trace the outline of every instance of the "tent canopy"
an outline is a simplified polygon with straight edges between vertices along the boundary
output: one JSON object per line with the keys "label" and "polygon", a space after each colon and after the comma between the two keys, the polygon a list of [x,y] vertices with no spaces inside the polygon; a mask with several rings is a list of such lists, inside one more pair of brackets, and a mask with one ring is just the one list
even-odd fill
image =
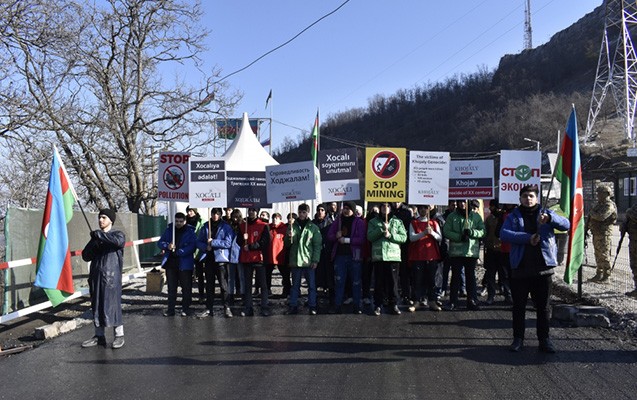
{"label": "tent canopy", "polygon": [[248,114],[244,112],[240,131],[232,144],[223,155],[225,162],[226,171],[265,171],[265,166],[275,165],[279,164],[263,147],[250,127]]}

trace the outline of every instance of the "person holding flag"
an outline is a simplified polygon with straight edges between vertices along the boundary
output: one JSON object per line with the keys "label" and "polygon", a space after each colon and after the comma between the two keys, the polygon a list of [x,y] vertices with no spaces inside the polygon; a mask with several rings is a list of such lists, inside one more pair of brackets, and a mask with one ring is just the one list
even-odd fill
{"label": "person holding flag", "polygon": [[537,335],[539,342],[539,351],[547,353],[555,353],[555,348],[549,337],[549,323],[550,311],[549,306],[552,284],[553,268],[557,266],[557,249],[554,232],[554,228],[563,231],[570,229],[570,222],[550,209],[542,208],[538,202],[539,188],[535,185],[525,185],[520,191],[520,205],[511,212],[503,224],[500,234],[501,241],[510,243],[511,247],[510,256],[511,272],[510,284],[513,302],[512,314],[514,339],[509,349],[514,352],[519,352],[523,347],[525,328],[525,314],[529,293],[534,300],[537,318]]}
{"label": "person holding flag", "polygon": [[88,280],[95,331],[94,337],[83,342],[82,347],[106,346],[105,327],[114,327],[115,338],[112,344],[113,349],[121,348],[124,344],[124,332],[122,318],[122,307],[121,303],[122,293],[123,252],[125,244],[125,235],[122,231],[112,229],[116,218],[116,211],[109,209],[101,209],[98,215],[99,230],[95,230],[90,233],[91,238],[83,250],[82,255],[83,260],[91,263]]}

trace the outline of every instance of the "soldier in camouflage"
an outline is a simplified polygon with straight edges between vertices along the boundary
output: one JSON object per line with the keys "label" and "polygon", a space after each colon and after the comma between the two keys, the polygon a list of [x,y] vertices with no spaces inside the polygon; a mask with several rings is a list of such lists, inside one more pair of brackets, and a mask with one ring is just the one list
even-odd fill
{"label": "soldier in camouflage", "polygon": [[626,211],[626,219],[625,223],[622,227],[622,231],[628,233],[629,237],[629,259],[635,285],[635,289],[625,294],[632,297],[637,297],[637,205],[634,205]]}
{"label": "soldier in camouflage", "polygon": [[617,212],[615,203],[611,199],[611,190],[609,186],[605,185],[601,185],[597,187],[597,202],[594,206],[589,215],[589,228],[592,234],[595,258],[597,267],[595,276],[588,280],[592,282],[607,282],[610,276],[611,268],[611,238],[613,226],[617,219]]}

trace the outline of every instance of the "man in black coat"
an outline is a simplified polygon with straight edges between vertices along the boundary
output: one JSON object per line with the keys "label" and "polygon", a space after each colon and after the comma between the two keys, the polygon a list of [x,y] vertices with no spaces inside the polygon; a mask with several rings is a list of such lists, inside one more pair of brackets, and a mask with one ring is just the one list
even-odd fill
{"label": "man in black coat", "polygon": [[83,348],[98,346],[106,346],[105,327],[114,327],[115,338],[111,348],[118,349],[124,345],[124,335],[121,300],[122,292],[123,251],[125,243],[125,236],[123,232],[112,229],[116,216],[115,210],[104,209],[99,212],[99,229],[90,233],[91,239],[82,252],[83,261],[91,262],[88,281],[89,285],[95,332],[94,337],[81,343]]}

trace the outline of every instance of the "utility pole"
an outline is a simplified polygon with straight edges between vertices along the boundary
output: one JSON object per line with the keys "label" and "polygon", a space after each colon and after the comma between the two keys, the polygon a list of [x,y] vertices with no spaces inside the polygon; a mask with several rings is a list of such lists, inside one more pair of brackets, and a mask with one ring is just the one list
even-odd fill
{"label": "utility pole", "polygon": [[585,138],[587,142],[592,133],[596,119],[601,109],[609,89],[614,99],[616,112],[623,121],[623,126],[626,139],[631,140],[635,147],[634,126],[635,111],[637,107],[637,58],[630,33],[632,29],[637,28],[637,5],[635,1],[619,0],[606,0],[605,7],[605,23],[598,63],[588,117]]}
{"label": "utility pole", "polygon": [[532,38],[531,15],[531,0],[525,0],[525,13],[524,36],[524,50],[532,49]]}

